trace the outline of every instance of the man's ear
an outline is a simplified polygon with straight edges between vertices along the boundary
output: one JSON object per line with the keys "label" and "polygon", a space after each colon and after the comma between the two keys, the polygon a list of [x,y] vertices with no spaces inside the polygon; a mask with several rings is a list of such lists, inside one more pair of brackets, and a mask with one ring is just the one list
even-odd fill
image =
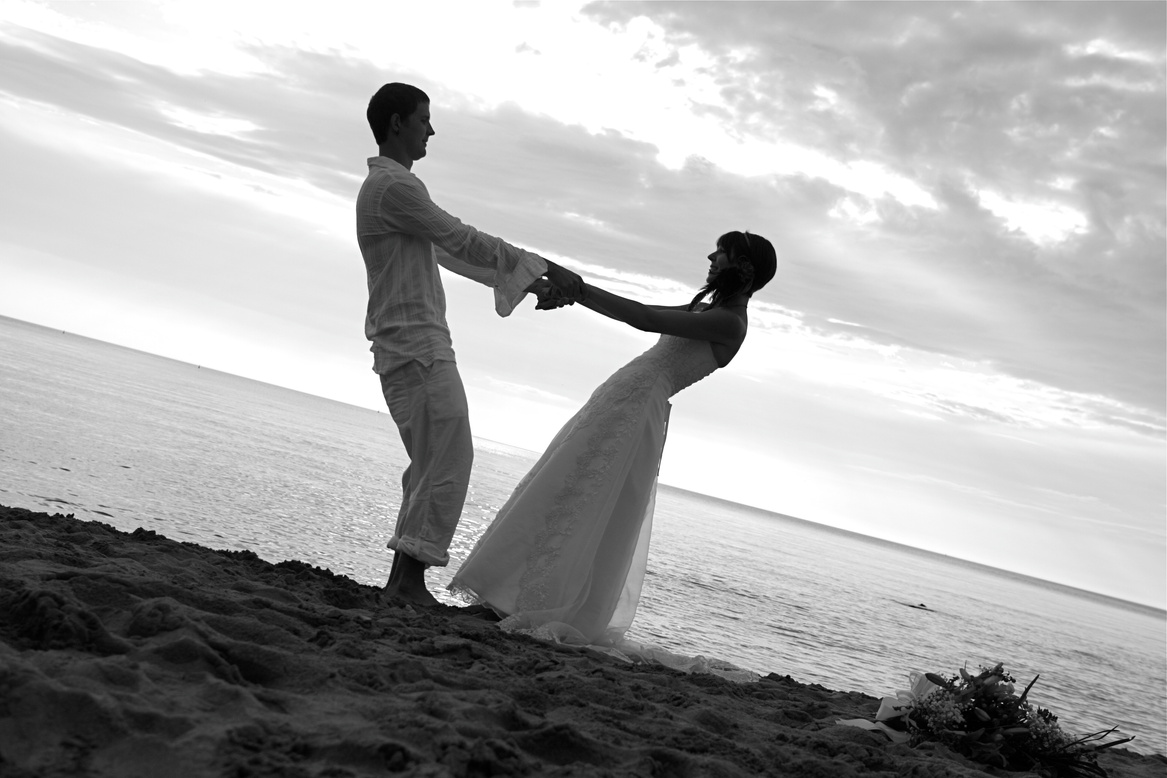
{"label": "man's ear", "polygon": [[389,129],[395,134],[399,133],[403,123],[400,114],[396,113],[392,113],[390,118]]}

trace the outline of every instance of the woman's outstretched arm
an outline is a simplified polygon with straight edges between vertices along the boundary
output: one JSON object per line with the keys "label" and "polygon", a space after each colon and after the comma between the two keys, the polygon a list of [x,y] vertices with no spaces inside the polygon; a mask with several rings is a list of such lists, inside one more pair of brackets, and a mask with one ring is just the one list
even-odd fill
{"label": "woman's outstretched arm", "polygon": [[705,312],[695,312],[646,305],[620,296],[593,285],[584,283],[585,297],[578,303],[605,316],[625,323],[640,330],[694,339],[731,344],[739,343],[745,336],[746,324],[740,317],[725,309],[712,309]]}

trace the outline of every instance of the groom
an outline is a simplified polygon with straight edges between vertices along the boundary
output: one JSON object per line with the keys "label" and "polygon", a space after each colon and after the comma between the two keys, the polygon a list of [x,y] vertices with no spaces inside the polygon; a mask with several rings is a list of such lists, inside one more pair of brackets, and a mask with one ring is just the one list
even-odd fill
{"label": "groom", "polygon": [[434,204],[421,180],[410,171],[414,162],[426,156],[428,139],[433,135],[429,99],[420,88],[393,82],[380,88],[368,104],[367,118],[378,147],[378,156],[368,159],[369,172],[356,199],[357,237],[366,267],[369,297],[365,327],[383,394],[410,461],[402,477],[402,498],[394,534],[388,545],[395,553],[385,593],[401,601],[426,607],[438,604],[423,582],[426,567],[448,565],[448,548],[459,520],[467,492],[473,452],[466,397],[453,352],[438,265],[494,288],[496,313],[507,317],[528,291],[544,291],[552,284],[567,298],[579,297],[583,287],[579,276],[543,258],[466,225]]}

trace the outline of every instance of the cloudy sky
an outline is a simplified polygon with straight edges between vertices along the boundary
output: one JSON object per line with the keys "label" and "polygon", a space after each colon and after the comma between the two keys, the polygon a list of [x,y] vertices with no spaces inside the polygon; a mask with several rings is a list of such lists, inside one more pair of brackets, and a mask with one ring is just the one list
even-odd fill
{"label": "cloudy sky", "polygon": [[[369,97],[385,81],[410,81],[430,94],[436,135],[415,169],[439,204],[468,223],[575,268],[589,280],[649,302],[686,302],[702,279],[717,235],[742,228],[770,237],[781,255],[778,276],[751,306],[751,333],[734,364],[676,398],[662,480],[688,489],[1160,607],[1165,605],[1165,375],[1166,8],[1163,3],[494,3],[220,3],[0,3],[0,313],[376,409],[383,406],[362,331],[366,293],[351,204],[375,149],[363,115]],[[580,308],[495,317],[489,290],[456,278],[447,281],[452,329],[478,436],[537,451],[605,376],[654,340]]]}

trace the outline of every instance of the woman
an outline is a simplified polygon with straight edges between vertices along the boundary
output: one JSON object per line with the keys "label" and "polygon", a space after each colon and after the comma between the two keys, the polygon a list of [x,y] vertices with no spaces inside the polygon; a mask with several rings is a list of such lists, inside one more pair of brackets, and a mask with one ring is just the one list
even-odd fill
{"label": "woman", "polygon": [[[734,231],[721,236],[710,259],[707,283],[686,307],[647,306],[586,284],[583,306],[639,329],[663,334],[658,343],[605,380],[576,415],[559,432],[532,470],[525,476],[454,577],[449,588],[503,616],[500,626],[572,643],[605,646],[617,645],[633,621],[646,564],[658,469],[663,448],[671,395],[727,365],[739,350],[747,331],[746,309],[752,295],[774,277],[776,254],[770,242],[757,235]],[[540,308],[555,304],[541,298]]]}

